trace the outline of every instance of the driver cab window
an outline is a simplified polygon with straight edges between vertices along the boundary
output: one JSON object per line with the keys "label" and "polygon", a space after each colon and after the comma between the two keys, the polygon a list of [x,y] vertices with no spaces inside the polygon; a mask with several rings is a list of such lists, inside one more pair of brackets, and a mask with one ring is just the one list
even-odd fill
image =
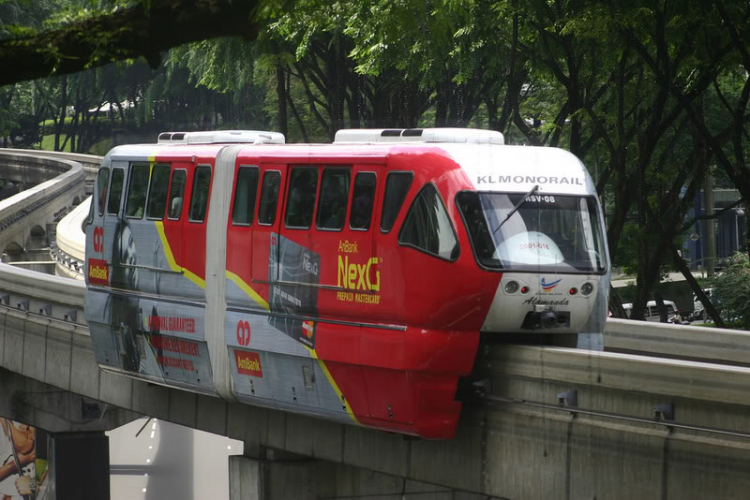
{"label": "driver cab window", "polygon": [[454,260],[458,257],[459,245],[452,224],[438,192],[432,184],[427,184],[416,197],[406,217],[398,238],[399,244],[406,246],[410,246],[445,260]]}
{"label": "driver cab window", "polygon": [[[96,200],[100,218],[104,213],[104,202],[107,198],[107,186],[109,183],[109,170],[107,167],[99,169],[99,174],[96,178],[96,189],[97,195]],[[91,216],[89,216],[89,224],[94,220],[93,215],[94,211],[91,209]]]}
{"label": "driver cab window", "polygon": [[97,197],[98,215],[102,216],[104,212],[104,206],[106,198],[107,192],[107,188],[109,181],[109,174],[110,172],[108,168],[101,168],[98,174],[97,183],[97,189],[98,195]]}
{"label": "driver cab window", "polygon": [[115,215],[119,214],[124,184],[124,170],[120,168],[115,168],[112,173],[112,178],[110,188],[109,198],[107,204],[107,213],[111,215]]}

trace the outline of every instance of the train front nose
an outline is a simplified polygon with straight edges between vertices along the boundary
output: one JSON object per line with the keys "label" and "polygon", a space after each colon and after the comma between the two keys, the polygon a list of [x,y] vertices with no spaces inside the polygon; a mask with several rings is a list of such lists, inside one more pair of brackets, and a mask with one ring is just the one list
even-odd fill
{"label": "train front nose", "polygon": [[549,276],[543,274],[523,273],[514,274],[506,273],[499,284],[482,328],[482,332],[493,333],[577,333],[587,321],[594,307],[597,283],[592,277],[583,275]]}

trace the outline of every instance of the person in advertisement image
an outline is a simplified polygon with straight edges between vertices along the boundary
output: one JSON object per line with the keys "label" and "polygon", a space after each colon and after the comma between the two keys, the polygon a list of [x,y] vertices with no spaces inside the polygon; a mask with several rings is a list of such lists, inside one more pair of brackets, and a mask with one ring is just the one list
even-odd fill
{"label": "person in advertisement image", "polygon": [[[162,380],[190,381],[197,376],[185,377],[184,372],[203,373],[203,383],[210,382],[210,370],[207,366],[208,355],[203,356],[198,342],[177,337],[174,333],[196,334],[196,320],[178,309],[166,316],[160,316],[156,304],[152,301],[121,294],[110,294],[105,305],[105,321],[110,326],[114,344],[118,353],[118,367],[126,371],[143,374]],[[112,286],[127,290],[138,290],[137,252],[130,228],[126,221],[121,221],[115,233],[113,244],[115,265],[112,266]]]}
{"label": "person in advertisement image", "polygon": [[269,303],[271,311],[277,314],[269,317],[269,324],[311,349],[315,349],[315,321],[284,316],[298,316],[317,317],[318,288],[320,267],[320,255],[282,236],[274,234],[271,239],[271,247],[269,269],[269,276],[277,276],[279,280],[272,283],[270,292],[272,297]]}
{"label": "person in advertisement image", "polygon": [[0,465],[0,500],[33,499],[46,488],[47,465],[45,460],[37,459],[36,452],[36,428],[0,417],[0,423],[2,430],[0,437],[0,455],[2,459],[2,465]]}
{"label": "person in advertisement image", "polygon": [[[136,336],[139,329],[139,317],[138,300],[126,296],[112,294],[108,302],[109,316],[114,338],[119,354],[120,367],[124,370],[138,373],[140,364],[140,352]],[[113,260],[111,286],[129,290],[138,290],[137,255],[131,230],[126,221],[121,221],[114,233],[113,247]]]}

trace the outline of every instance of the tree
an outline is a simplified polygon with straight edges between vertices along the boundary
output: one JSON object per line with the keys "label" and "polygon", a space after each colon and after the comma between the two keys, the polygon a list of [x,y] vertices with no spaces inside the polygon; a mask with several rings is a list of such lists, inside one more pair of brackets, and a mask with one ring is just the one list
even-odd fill
{"label": "tree", "polygon": [[720,308],[722,318],[733,326],[739,327],[750,331],[750,260],[746,254],[736,252],[732,258],[728,267],[722,272],[709,280],[708,285],[713,288],[712,299]]}
{"label": "tree", "polygon": [[32,79],[72,73],[104,65],[116,61],[144,57],[154,69],[160,65],[162,52],[188,42],[235,35],[254,40],[263,20],[271,16],[279,3],[272,0],[250,0],[242,1],[220,0],[145,0],[128,7],[116,8],[113,12],[83,18],[61,28],[0,40],[0,67],[14,69],[0,73],[0,86]]}

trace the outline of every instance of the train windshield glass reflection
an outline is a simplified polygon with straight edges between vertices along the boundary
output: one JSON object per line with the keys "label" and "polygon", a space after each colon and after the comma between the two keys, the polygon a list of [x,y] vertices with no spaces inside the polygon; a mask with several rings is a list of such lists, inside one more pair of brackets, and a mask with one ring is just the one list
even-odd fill
{"label": "train windshield glass reflection", "polygon": [[596,200],[592,197],[549,195],[537,193],[526,197],[514,214],[505,221],[514,206],[522,200],[524,194],[481,193],[466,192],[459,194],[457,201],[467,226],[478,262],[483,266],[492,269],[573,273],[602,273],[606,271],[606,263],[603,250],[603,240],[600,228]]}

